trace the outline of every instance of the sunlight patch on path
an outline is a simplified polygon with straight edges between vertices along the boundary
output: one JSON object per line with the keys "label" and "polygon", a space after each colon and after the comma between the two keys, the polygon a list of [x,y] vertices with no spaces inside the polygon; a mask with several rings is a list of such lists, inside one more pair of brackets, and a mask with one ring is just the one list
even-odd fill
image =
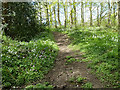
{"label": "sunlight patch on path", "polygon": [[[55,87],[58,88],[71,88],[69,87],[73,88],[73,87],[77,88],[79,87],[80,89],[81,85],[82,84],[73,84],[67,81],[72,77],[77,77],[79,76],[86,77],[87,81],[91,82],[93,84],[93,88],[102,88],[103,86],[101,82],[95,77],[96,76],[89,73],[90,71],[90,69],[87,69],[86,63],[84,62],[74,62],[70,64],[66,65],[65,66],[66,60],[66,56],[74,56],[72,57],[76,58],[80,60],[83,59],[82,54],[81,55],[80,51],[73,51],[69,48],[68,47],[69,43],[70,45],[69,37],[68,39],[67,35],[59,33],[60,32],[55,32],[53,33],[57,44],[58,44],[59,48],[59,50],[58,55],[56,59],[54,68],[46,75],[46,80]],[[77,55],[75,54],[78,53]]]}

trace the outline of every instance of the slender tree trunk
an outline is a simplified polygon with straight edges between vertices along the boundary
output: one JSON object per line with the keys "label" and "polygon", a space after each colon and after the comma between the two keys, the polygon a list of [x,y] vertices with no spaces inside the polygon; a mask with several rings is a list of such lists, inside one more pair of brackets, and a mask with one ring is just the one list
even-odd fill
{"label": "slender tree trunk", "polygon": [[61,27],[60,16],[60,10],[59,7],[60,9],[59,0],[58,1],[58,22]]}
{"label": "slender tree trunk", "polygon": [[118,27],[119,29],[118,28],[119,32],[119,37],[120,35],[120,0],[118,3]]}
{"label": "slender tree trunk", "polygon": [[57,28],[57,24],[56,17],[55,7],[54,5],[53,9],[55,22],[55,28]]}
{"label": "slender tree trunk", "polygon": [[113,2],[113,13],[114,17],[113,22],[114,27],[116,25],[115,21],[116,21],[115,9],[115,2]]}
{"label": "slender tree trunk", "polygon": [[45,2],[46,14],[46,23],[49,27],[49,19],[48,6],[48,2]]}
{"label": "slender tree trunk", "polygon": [[47,21],[48,27],[50,25],[49,22],[49,14],[48,9],[49,11],[48,6],[48,2],[47,4]]}
{"label": "slender tree trunk", "polygon": [[67,25],[67,5],[66,7],[67,3],[67,0],[65,2],[64,9],[65,19],[64,26],[66,29]]}
{"label": "slender tree trunk", "polygon": [[72,29],[73,23],[73,10],[71,4],[71,0],[70,1],[70,21],[71,25],[70,23],[71,27]]}
{"label": "slender tree trunk", "polygon": [[52,18],[52,11],[51,7],[49,7],[50,11],[50,26],[52,26],[53,19]]}
{"label": "slender tree trunk", "polygon": [[108,24],[110,27],[111,20],[110,22],[111,14],[111,9],[110,2],[108,2],[109,13],[108,14]]}
{"label": "slender tree trunk", "polygon": [[84,5],[82,1],[81,3],[81,18],[82,26],[84,26]]}
{"label": "slender tree trunk", "polygon": [[89,7],[90,11],[90,26],[92,26],[92,2],[90,2],[90,9]]}
{"label": "slender tree trunk", "polygon": [[74,14],[74,19],[75,29],[77,27],[76,24],[77,20],[76,15],[76,7],[75,3],[76,5],[75,0],[73,2]]}
{"label": "slender tree trunk", "polygon": [[[85,12],[88,10],[86,9],[87,7],[87,2],[85,2]],[[84,16],[86,20],[86,16],[87,14],[84,15]],[[85,23],[87,24],[89,23]],[[86,25],[86,26],[87,26],[88,25]]]}
{"label": "slender tree trunk", "polygon": [[99,21],[99,6],[97,6],[97,26],[100,26]]}
{"label": "slender tree trunk", "polygon": [[42,6],[40,2],[39,4],[40,8],[40,24],[42,24],[42,7],[40,6]]}
{"label": "slender tree trunk", "polygon": [[101,25],[102,20],[103,8],[103,3],[100,3],[101,10],[100,11],[100,20],[99,24]]}
{"label": "slender tree trunk", "polygon": [[[118,57],[119,55],[118,59],[118,63],[120,63],[120,2],[119,0],[117,4],[118,8]],[[120,68],[119,64],[118,67],[119,68]]]}

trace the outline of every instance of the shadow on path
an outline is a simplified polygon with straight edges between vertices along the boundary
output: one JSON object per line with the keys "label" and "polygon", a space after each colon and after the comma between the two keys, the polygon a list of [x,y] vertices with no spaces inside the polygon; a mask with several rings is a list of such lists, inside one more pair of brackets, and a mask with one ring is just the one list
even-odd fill
{"label": "shadow on path", "polygon": [[74,62],[70,64],[66,65],[65,62],[66,64],[66,56],[71,56],[75,58],[80,60],[83,59],[82,55],[83,54],[79,52],[81,51],[73,51],[69,48],[68,47],[69,43],[70,45],[69,37],[68,39],[67,35],[57,32],[53,32],[57,45],[58,43],[59,49],[58,55],[56,59],[54,68],[50,71],[49,72],[46,76],[45,79],[46,81],[51,82],[49,83],[57,88],[74,88],[72,87],[76,88],[79,87],[80,89],[81,85],[82,84],[74,84],[67,81],[72,77],[76,77],[81,75],[83,77],[87,77],[86,82],[91,82],[93,84],[93,88],[102,88],[103,86],[101,82],[97,79],[95,75],[93,75],[90,73],[90,69],[87,69],[86,63],[84,62]]}

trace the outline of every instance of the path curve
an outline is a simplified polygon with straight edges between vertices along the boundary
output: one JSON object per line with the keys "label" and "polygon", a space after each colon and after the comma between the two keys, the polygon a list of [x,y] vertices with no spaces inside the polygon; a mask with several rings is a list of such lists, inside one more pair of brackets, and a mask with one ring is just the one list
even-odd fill
{"label": "path curve", "polygon": [[[91,82],[93,84],[93,88],[102,88],[103,86],[103,84],[98,80],[96,76],[91,74],[89,68],[88,70],[85,62],[74,62],[70,64],[66,65],[65,62],[66,62],[65,60],[66,56],[71,56],[75,58],[80,60],[83,59],[82,55],[83,54],[79,52],[81,51],[72,51],[69,47],[68,49],[68,44],[69,46],[70,42],[67,36],[68,35],[63,34],[59,32],[54,32],[53,35],[54,33],[55,40],[58,46],[59,46],[59,50],[58,55],[55,61],[55,65],[52,70],[50,70],[48,74],[47,74],[45,78],[46,80],[46,81],[50,82],[50,84],[57,88],[71,88],[75,87],[73,88],[79,87],[80,89],[81,85],[77,84],[73,84],[67,81],[72,77],[76,77],[81,75],[82,77],[86,77],[87,82]],[[77,53],[79,54],[76,54]]]}

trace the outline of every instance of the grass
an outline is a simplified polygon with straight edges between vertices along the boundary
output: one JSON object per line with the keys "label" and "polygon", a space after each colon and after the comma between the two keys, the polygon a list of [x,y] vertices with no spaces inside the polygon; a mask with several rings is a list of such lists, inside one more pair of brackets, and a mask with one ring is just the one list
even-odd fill
{"label": "grass", "polygon": [[52,33],[50,32],[44,31],[46,32],[42,32],[30,41],[28,42],[13,40],[11,38],[7,37],[4,35],[2,39],[2,55],[1,53],[2,59],[2,81],[3,87],[7,87],[20,86],[31,83],[38,80],[42,79],[44,76],[53,66],[54,61],[57,55],[58,48],[54,41],[54,39]]}
{"label": "grass", "polygon": [[80,87],[83,88],[92,88],[92,83],[88,82],[84,84]]}
{"label": "grass", "polygon": [[75,83],[81,85],[81,88],[93,88],[93,86],[91,82],[86,82],[85,80],[87,79],[84,77],[79,76],[77,77],[73,77],[69,78],[69,80],[68,81],[72,83]]}
{"label": "grass", "polygon": [[87,78],[83,77],[82,78],[81,76],[77,77],[77,81],[76,79],[77,83],[82,83],[84,79],[85,80]]}
{"label": "grass", "polygon": [[71,82],[78,83],[83,83],[84,79],[85,80],[87,79],[84,77],[79,76],[77,77],[72,77],[67,81]]}
{"label": "grass", "polygon": [[42,84],[40,83],[39,83],[35,85],[29,85],[24,88],[29,89],[37,89],[40,88],[38,89],[43,90],[47,89],[52,90],[54,88],[51,84],[50,86],[48,82],[46,82]]}
{"label": "grass", "polygon": [[72,77],[67,81],[71,82],[75,82],[76,78],[74,77]]}
{"label": "grass", "polygon": [[73,50],[79,50],[84,53],[86,53],[82,56],[86,58],[81,61],[89,62],[88,67],[89,69],[90,67],[95,74],[96,72],[97,77],[102,81],[107,83],[111,87],[120,87],[119,82],[119,73],[118,56],[118,33],[113,30],[109,28],[99,27],[90,27],[88,28],[82,28],[70,30],[69,29],[64,31],[64,30],[60,32],[66,33],[71,39],[71,45],[70,43],[69,47],[72,47]]}
{"label": "grass", "polygon": [[81,60],[77,59],[76,59],[71,56],[66,56],[66,64],[65,62],[66,65],[69,64],[73,62],[79,62]]}
{"label": "grass", "polygon": [[67,60],[68,59],[72,58],[72,56],[66,56]]}

